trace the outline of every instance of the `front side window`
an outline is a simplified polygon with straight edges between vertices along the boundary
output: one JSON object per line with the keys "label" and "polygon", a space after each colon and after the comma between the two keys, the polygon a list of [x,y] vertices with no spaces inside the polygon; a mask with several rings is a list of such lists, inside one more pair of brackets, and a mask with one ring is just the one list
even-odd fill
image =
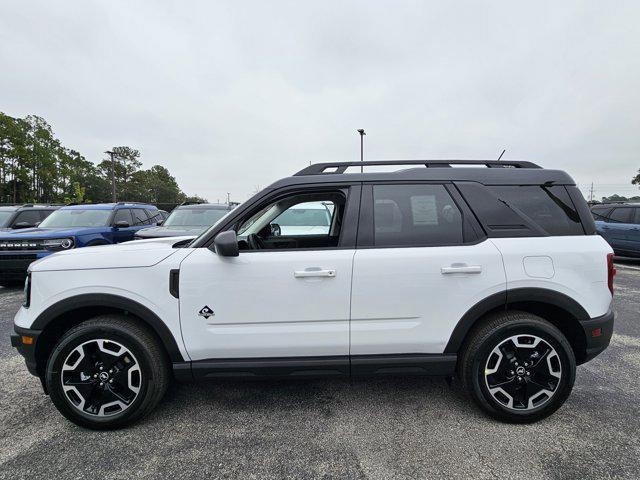
{"label": "front side window", "polygon": [[34,226],[41,221],[40,218],[39,212],[35,210],[27,210],[19,213],[14,221],[14,225],[18,226],[18,224],[26,225],[30,226]]}
{"label": "front side window", "polygon": [[325,248],[338,246],[342,223],[346,202],[344,194],[340,192],[328,192],[324,193],[316,193],[294,194],[268,203],[239,222],[237,232],[241,249],[246,250],[274,249]]}
{"label": "front side window", "polygon": [[443,185],[378,185],[373,187],[374,205],[374,245],[387,247],[396,246],[421,246],[454,245],[463,244],[463,224],[461,212]]}
{"label": "front side window", "polygon": [[120,209],[115,212],[113,223],[116,224],[119,222],[125,222],[129,224],[130,226],[132,223],[132,218],[130,209]]}
{"label": "front side window", "polygon": [[615,208],[609,216],[609,220],[614,223],[632,223],[632,219],[633,209],[631,208]]}
{"label": "front side window", "polygon": [[59,228],[82,227],[102,227],[106,226],[111,214],[111,210],[69,208],[71,209],[61,209],[54,212],[43,221],[40,225],[41,228]]}
{"label": "front side window", "polygon": [[530,186],[510,185],[508,186],[495,186],[489,187],[497,197],[518,214],[537,225],[549,235],[555,236],[570,235],[583,235],[584,231],[578,214],[564,186]]}
{"label": "front side window", "polygon": [[133,219],[133,226],[148,225],[149,224],[149,220],[145,210],[138,208],[137,208],[130,210],[132,211]]}
{"label": "front side window", "polygon": [[178,207],[171,212],[164,224],[165,226],[180,227],[205,227],[212,226],[229,212],[228,210],[218,209],[192,208]]}

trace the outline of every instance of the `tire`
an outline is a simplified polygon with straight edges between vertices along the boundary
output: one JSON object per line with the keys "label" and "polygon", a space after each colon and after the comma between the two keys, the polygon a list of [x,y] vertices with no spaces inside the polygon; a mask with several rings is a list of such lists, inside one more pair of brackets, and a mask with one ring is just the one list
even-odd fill
{"label": "tire", "polygon": [[464,385],[480,408],[496,419],[512,423],[532,423],[551,415],[564,403],[570,394],[575,380],[576,361],[572,348],[563,334],[552,324],[532,314],[518,311],[506,311],[492,315],[472,332],[464,348],[458,368],[458,373]]}
{"label": "tire", "polygon": [[170,381],[169,362],[165,351],[150,331],[124,315],[103,315],[82,323],[66,332],[54,348],[47,362],[45,377],[47,388],[54,405],[67,419],[80,426],[97,430],[114,429],[133,424],[153,410],[162,398]]}

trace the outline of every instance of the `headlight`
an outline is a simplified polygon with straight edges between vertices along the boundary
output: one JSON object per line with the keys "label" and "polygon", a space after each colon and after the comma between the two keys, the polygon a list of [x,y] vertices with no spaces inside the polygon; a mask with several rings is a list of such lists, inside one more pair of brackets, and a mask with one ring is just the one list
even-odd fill
{"label": "headlight", "polygon": [[24,289],[24,296],[23,305],[25,308],[29,308],[30,304],[31,288],[31,273],[29,272],[25,280]]}
{"label": "headlight", "polygon": [[73,248],[74,244],[73,238],[62,238],[58,239],[49,239],[43,240],[42,244],[45,249],[50,250],[65,250]]}

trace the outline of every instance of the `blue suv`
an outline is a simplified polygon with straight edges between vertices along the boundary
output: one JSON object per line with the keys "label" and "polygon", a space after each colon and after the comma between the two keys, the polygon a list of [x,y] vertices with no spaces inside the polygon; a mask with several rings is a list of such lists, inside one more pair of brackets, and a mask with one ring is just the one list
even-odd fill
{"label": "blue suv", "polygon": [[640,203],[631,203],[629,204],[605,204],[593,206],[591,210],[596,225],[597,231],[611,246],[616,254],[620,256],[640,258]]}
{"label": "blue suv", "polygon": [[23,281],[29,264],[35,260],[58,251],[89,246],[113,244],[132,240],[137,230],[154,225],[163,220],[160,211],[153,205],[121,202],[116,203],[71,205],[60,208],[47,217],[36,227],[0,233],[0,285],[4,286]]}

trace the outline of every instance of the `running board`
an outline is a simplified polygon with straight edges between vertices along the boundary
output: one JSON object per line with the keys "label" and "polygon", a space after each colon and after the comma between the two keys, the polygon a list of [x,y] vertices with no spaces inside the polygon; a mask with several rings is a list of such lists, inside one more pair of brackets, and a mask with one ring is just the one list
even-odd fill
{"label": "running board", "polygon": [[362,355],[350,356],[300,357],[223,359],[210,359],[191,362],[179,362],[173,364],[174,377],[178,380],[187,381],[226,378],[300,378],[366,376],[395,375],[414,375],[449,376],[455,374],[456,354],[400,354],[398,355]]}

